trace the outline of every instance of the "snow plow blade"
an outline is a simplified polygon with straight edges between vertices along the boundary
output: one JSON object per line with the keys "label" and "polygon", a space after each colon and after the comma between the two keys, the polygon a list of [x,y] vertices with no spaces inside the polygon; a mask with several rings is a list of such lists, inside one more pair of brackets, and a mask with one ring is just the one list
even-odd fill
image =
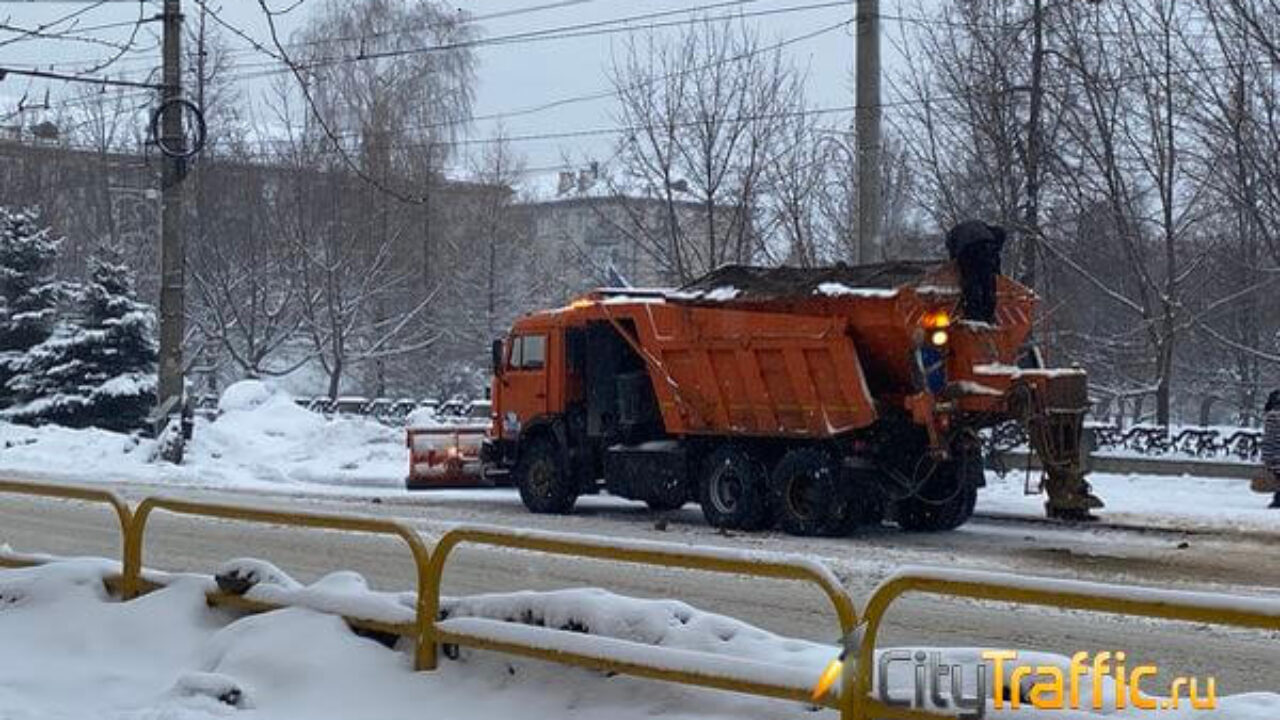
{"label": "snow plow blade", "polygon": [[440,427],[436,428],[411,428],[406,431],[406,441],[410,454],[409,472],[406,478],[406,489],[413,490],[440,488],[490,487],[495,485],[485,474],[480,456],[481,449],[487,430],[482,427]]}

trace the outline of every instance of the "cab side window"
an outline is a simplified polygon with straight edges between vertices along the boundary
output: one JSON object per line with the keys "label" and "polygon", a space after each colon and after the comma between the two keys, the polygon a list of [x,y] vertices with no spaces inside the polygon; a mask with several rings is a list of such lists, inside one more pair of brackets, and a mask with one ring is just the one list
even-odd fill
{"label": "cab side window", "polygon": [[523,348],[520,367],[525,370],[537,370],[544,368],[546,353],[546,337],[542,335],[523,336]]}
{"label": "cab side window", "polygon": [[530,335],[512,338],[508,367],[513,370],[540,370],[545,366],[546,352],[546,335]]}

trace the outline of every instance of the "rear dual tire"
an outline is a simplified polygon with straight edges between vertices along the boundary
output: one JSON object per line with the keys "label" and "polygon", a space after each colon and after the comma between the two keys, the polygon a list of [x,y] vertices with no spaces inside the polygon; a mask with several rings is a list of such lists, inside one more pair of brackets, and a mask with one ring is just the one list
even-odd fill
{"label": "rear dual tire", "polygon": [[817,447],[804,447],[788,451],[776,465],[770,477],[770,498],[779,527],[789,534],[801,536],[841,536],[850,534],[860,523],[878,521],[878,516],[871,504],[872,499],[865,488],[846,477],[841,462],[827,450]]}
{"label": "rear dual tire", "polygon": [[749,531],[766,529],[771,523],[768,492],[768,476],[764,463],[743,448],[729,445],[716,449],[705,460],[699,488],[699,499],[705,519],[715,528]]}

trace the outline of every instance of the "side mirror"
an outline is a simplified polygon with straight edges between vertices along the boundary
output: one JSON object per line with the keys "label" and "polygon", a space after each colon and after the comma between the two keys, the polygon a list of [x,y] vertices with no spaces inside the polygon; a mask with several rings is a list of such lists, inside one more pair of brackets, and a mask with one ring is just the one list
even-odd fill
{"label": "side mirror", "polygon": [[491,351],[491,363],[493,374],[498,377],[502,374],[503,358],[503,340],[497,339],[492,342]]}

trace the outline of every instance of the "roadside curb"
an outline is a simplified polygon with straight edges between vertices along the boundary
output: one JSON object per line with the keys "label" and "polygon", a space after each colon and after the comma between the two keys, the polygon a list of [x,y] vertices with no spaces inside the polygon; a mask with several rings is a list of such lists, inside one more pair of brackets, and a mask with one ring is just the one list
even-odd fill
{"label": "roadside curb", "polygon": [[1073,530],[1099,529],[1150,534],[1209,537],[1218,537],[1280,543],[1280,531],[1218,527],[1194,526],[1183,527],[1170,525],[1155,525],[1102,519],[1090,522],[1069,522],[1011,512],[987,511],[974,512],[973,518],[1001,523],[1027,524]]}

